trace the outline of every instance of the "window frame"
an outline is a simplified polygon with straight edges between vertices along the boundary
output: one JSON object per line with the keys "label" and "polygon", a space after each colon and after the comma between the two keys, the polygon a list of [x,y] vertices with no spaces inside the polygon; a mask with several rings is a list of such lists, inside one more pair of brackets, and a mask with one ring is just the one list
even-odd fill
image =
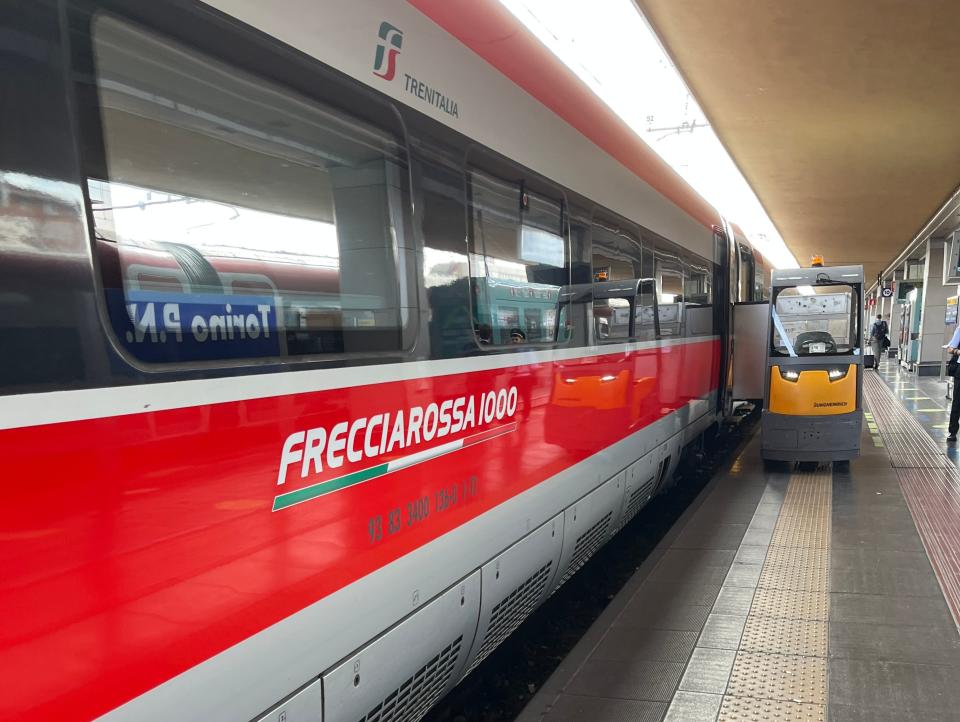
{"label": "window frame", "polygon": [[[420,315],[423,280],[419,269],[407,270],[399,261],[404,249],[411,251],[414,263],[422,250],[414,216],[413,155],[408,129],[395,102],[313,57],[302,54],[277,39],[229,21],[209,9],[179,4],[159,10],[149,5],[132,7],[121,0],[68,0],[65,14],[71,40],[65,87],[71,112],[70,126],[74,136],[77,161],[77,184],[82,190],[89,268],[93,278],[94,299],[100,325],[113,351],[133,369],[153,375],[192,371],[226,371],[269,367],[332,368],[367,362],[396,363],[412,360],[421,335]],[[107,304],[104,272],[96,245],[96,227],[88,185],[88,170],[98,166],[106,170],[105,131],[97,90],[99,79],[95,53],[95,25],[104,16],[200,54],[315,104],[344,119],[361,121],[391,137],[404,155],[401,228],[410,241],[401,247],[393,237],[390,249],[398,292],[395,306],[401,324],[396,329],[401,344],[395,349],[249,357],[228,357],[206,360],[148,361],[136,356],[116,334]],[[95,98],[84,98],[84,93],[94,93]]]}
{"label": "window frame", "polygon": [[[591,285],[595,288],[598,283],[625,282],[630,279],[636,282],[636,293],[632,299],[624,299],[629,301],[631,310],[631,318],[628,337],[609,337],[602,339],[596,334],[596,319],[593,320],[594,344],[603,345],[622,343],[649,343],[661,340],[659,316],[659,304],[657,296],[655,276],[645,277],[642,273],[647,262],[654,263],[655,254],[650,232],[634,222],[624,218],[595,203],[590,221],[590,231]],[[617,226],[617,232],[624,231],[639,247],[639,257],[631,258],[631,262],[639,265],[640,273],[629,279],[598,281],[595,263],[597,246],[593,229],[604,223]],[[640,338],[638,333],[639,325],[637,315],[637,309],[645,307],[640,301],[645,292],[642,288],[648,283],[653,284],[653,338]]]}
{"label": "window frame", "polygon": [[[469,146],[465,155],[463,168],[465,193],[464,201],[467,255],[471,314],[477,318],[476,293],[473,289],[473,264],[475,235],[472,174],[476,172],[501,182],[510,182],[508,173],[516,177],[517,188],[523,192],[531,192],[548,199],[557,199],[560,204],[561,235],[564,245],[566,283],[557,289],[558,295],[554,328],[554,339],[550,341],[528,341],[521,343],[481,344],[476,323],[472,335],[475,347],[485,354],[519,352],[526,350],[546,350],[572,347],[574,334],[570,334],[565,340],[560,340],[559,325],[563,308],[561,301],[562,290],[572,285],[573,253],[570,229],[570,209],[567,192],[564,188],[483,146],[474,143]],[[520,213],[518,200],[518,234],[522,232],[522,217]],[[519,313],[518,321],[523,322],[522,308],[518,307]]]}
{"label": "window frame", "polygon": [[[685,289],[686,277],[686,270],[685,255],[691,253],[684,247],[665,238],[657,236],[654,240],[653,249],[655,296],[657,300],[658,334],[658,340],[687,338],[687,322]],[[663,277],[661,273],[661,259],[668,255],[672,260],[667,262],[677,264],[679,273],[680,301],[670,305],[676,305],[678,315],[677,320],[678,330],[676,334],[663,334],[663,321],[660,317],[660,306],[663,293]]]}

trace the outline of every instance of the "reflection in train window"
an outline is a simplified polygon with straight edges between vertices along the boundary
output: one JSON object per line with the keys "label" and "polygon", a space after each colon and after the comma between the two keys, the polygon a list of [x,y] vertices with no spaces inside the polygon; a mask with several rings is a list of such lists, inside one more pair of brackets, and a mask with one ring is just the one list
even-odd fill
{"label": "reflection in train window", "polygon": [[470,209],[470,269],[476,338],[481,345],[505,345],[521,343],[550,343],[556,341],[558,327],[565,328],[565,320],[559,316],[560,289],[569,284],[569,255],[564,234],[562,202],[527,190],[521,182],[503,180],[479,171],[469,173]]}
{"label": "reflection in train window", "polygon": [[103,134],[102,158],[91,158],[86,172],[96,244],[112,325],[128,350],[143,361],[160,362],[397,350],[403,347],[408,289],[396,264],[409,265],[403,210],[408,201],[406,159],[401,144],[390,134],[329,109],[298,94],[138,28],[101,15],[93,25],[98,112]]}
{"label": "reflection in train window", "polygon": [[[594,321],[596,338],[601,341],[608,339],[625,339],[654,340],[657,336],[654,318],[656,299],[652,292],[653,285],[651,251],[642,243],[639,233],[627,225],[599,215],[593,222],[593,266],[596,297],[594,301]],[[631,313],[633,317],[633,328],[629,327]],[[627,295],[617,297],[616,294],[627,291]]]}
{"label": "reflection in train window", "polygon": [[678,248],[663,241],[658,241],[655,254],[655,272],[658,300],[658,318],[660,333],[662,337],[683,337],[684,300],[683,267]]}
{"label": "reflection in train window", "polygon": [[687,336],[704,336],[713,334],[713,327],[714,311],[712,305],[712,273],[706,262],[690,253],[685,253],[683,261],[684,271],[684,288],[686,331]]}
{"label": "reflection in train window", "polygon": [[628,339],[631,335],[630,323],[633,305],[633,299],[618,297],[607,298],[594,300],[594,319],[596,327],[596,336],[598,340],[619,339]]}
{"label": "reflection in train window", "polygon": [[454,166],[443,157],[422,157],[416,169],[417,177],[414,187],[418,195],[415,203],[419,206],[423,245],[423,276],[425,289],[429,300],[429,330],[432,355],[445,358],[456,357],[475,350],[465,225],[464,185],[462,168]]}

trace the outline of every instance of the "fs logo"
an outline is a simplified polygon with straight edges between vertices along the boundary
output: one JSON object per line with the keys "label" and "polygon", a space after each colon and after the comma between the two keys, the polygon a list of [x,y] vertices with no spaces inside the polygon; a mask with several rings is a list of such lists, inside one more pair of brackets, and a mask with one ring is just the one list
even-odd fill
{"label": "fs logo", "polygon": [[381,42],[377,45],[374,68],[374,75],[389,81],[394,78],[396,70],[396,58],[402,48],[403,32],[387,22],[382,22],[378,34]]}

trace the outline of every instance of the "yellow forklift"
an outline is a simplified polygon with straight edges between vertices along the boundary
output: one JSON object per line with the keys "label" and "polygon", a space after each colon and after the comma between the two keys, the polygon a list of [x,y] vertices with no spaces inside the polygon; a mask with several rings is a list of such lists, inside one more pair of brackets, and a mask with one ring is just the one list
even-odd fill
{"label": "yellow forklift", "polygon": [[862,266],[822,267],[822,260],[815,258],[811,268],[773,270],[769,307],[769,342],[767,346],[765,390],[761,422],[761,453],[765,462],[834,462],[841,466],[859,455],[862,423],[862,380],[863,360],[860,329],[863,277]]}

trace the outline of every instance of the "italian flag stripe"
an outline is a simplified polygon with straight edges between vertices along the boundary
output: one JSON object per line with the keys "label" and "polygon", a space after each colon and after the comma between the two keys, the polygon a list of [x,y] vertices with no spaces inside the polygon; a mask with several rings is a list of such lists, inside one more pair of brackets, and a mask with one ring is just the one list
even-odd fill
{"label": "italian flag stripe", "polygon": [[518,423],[513,422],[433,447],[371,467],[353,472],[306,487],[278,495],[274,499],[272,510],[278,511],[388,474],[468,447],[483,443],[516,430]]}

